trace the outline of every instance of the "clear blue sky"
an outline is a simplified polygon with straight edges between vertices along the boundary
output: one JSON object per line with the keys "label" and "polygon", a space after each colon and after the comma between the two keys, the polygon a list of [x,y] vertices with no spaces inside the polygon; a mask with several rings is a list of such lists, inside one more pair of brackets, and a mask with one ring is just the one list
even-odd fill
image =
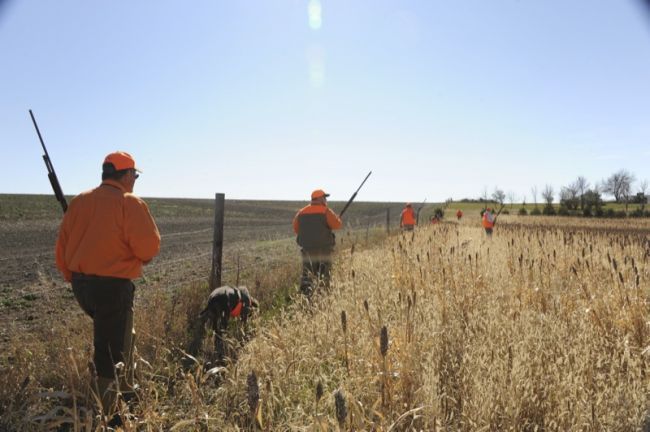
{"label": "clear blue sky", "polygon": [[93,2],[78,0],[0,0],[0,193],[50,193],[50,188],[28,109],[33,109],[66,195],[97,186],[104,155],[118,148],[132,153],[144,172],[136,185],[136,194],[147,197],[212,197],[216,191],[240,199],[305,199],[316,186],[328,190],[334,200],[346,200],[370,169],[373,175],[357,199],[377,201],[416,201],[479,196],[485,187],[530,195],[530,186],[552,184],[556,189],[583,174],[593,183],[624,167],[641,179],[650,177],[650,20],[638,0],[465,0],[451,1],[371,0],[127,1]]}

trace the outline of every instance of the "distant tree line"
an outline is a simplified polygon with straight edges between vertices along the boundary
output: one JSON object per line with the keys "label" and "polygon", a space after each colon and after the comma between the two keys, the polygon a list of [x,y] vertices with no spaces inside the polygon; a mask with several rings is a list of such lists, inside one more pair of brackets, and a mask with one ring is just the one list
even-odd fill
{"label": "distant tree line", "polygon": [[[557,195],[559,199],[559,205],[555,206],[556,192],[551,184],[546,184],[541,190],[535,185],[530,189],[534,208],[529,211],[526,207],[526,201],[524,196],[523,204],[517,213],[521,215],[552,215],[598,217],[650,217],[650,211],[646,210],[646,205],[648,201],[649,181],[644,179],[636,183],[636,176],[625,169],[621,169],[599,182],[592,184],[583,176],[578,176],[576,180],[567,185],[561,187]],[[490,203],[496,203],[503,206],[507,196],[511,209],[518,197],[512,192],[505,193],[497,187],[490,196],[486,186],[478,199],[464,199],[460,202],[475,202],[482,203],[486,206]],[[604,208],[607,202],[613,202],[624,205],[625,210],[616,210],[612,208]],[[628,212],[630,203],[637,205],[632,212]],[[605,201],[604,197],[610,197],[614,200]],[[538,197],[542,200],[540,209]]]}

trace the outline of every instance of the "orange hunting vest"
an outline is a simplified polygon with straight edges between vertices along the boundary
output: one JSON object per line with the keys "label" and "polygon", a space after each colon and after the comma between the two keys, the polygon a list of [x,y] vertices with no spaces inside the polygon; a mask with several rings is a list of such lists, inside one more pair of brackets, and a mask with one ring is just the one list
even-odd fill
{"label": "orange hunting vest", "polygon": [[401,225],[404,226],[412,226],[416,224],[415,215],[415,213],[412,207],[407,207],[402,211],[401,216]]}
{"label": "orange hunting vest", "polygon": [[485,211],[487,212],[484,212],[482,220],[482,226],[485,228],[493,228],[494,224],[494,222],[493,218],[489,219],[488,216],[489,212]]}

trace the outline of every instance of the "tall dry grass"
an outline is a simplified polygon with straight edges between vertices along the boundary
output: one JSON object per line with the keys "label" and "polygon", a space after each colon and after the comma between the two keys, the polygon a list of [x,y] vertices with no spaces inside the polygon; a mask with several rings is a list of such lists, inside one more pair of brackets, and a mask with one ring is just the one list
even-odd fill
{"label": "tall dry grass", "polygon": [[[650,266],[649,238],[632,233],[600,232],[561,226],[499,225],[491,241],[475,225],[440,225],[389,238],[377,247],[347,249],[338,256],[332,288],[309,303],[299,295],[281,303],[269,296],[264,304],[276,304],[274,311],[254,318],[246,338],[235,325],[230,331],[233,361],[224,368],[211,366],[211,346],[206,336],[203,353],[186,368],[182,367],[190,322],[203,305],[205,285],[188,286],[174,296],[159,289],[140,299],[137,310],[139,403],[133,410],[137,418],[127,424],[125,430],[460,430],[538,430],[641,431],[650,411]],[[89,321],[79,314],[23,346],[15,344],[10,367],[0,378],[1,427],[17,430],[39,430],[67,421],[81,431],[102,428],[93,416],[87,364],[90,354]],[[293,284],[297,277],[297,265],[290,265],[255,275],[261,290]]]}
{"label": "tall dry grass", "polygon": [[[245,371],[254,370],[263,383],[260,401],[263,424],[271,430],[331,430],[339,427],[334,393],[343,389],[347,402],[346,430],[641,430],[650,413],[650,327],[649,242],[642,236],[608,234],[543,227],[500,226],[490,242],[478,228],[446,224],[387,241],[382,247],[341,257],[332,291],[312,304],[297,303],[272,320],[244,350],[237,363],[225,374],[231,382],[220,389],[219,405],[226,404],[231,408],[222,427],[244,426],[237,419],[237,406],[242,406]],[[384,325],[388,332],[388,349],[383,356],[380,334]],[[319,383],[327,396],[318,401],[313,394]],[[343,310],[346,326],[340,325]]]}

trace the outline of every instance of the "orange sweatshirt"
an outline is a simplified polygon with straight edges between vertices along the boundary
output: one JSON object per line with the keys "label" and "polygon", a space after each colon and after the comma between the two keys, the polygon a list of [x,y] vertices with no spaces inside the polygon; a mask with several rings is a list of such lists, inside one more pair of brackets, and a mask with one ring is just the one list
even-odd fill
{"label": "orange sweatshirt", "polygon": [[147,263],[158,254],[160,247],[160,234],[146,204],[141,199],[126,191],[120,183],[112,180],[105,180],[99,187],[76,196],[71,202],[61,224],[56,246],[56,265],[67,281],[71,281],[72,272],[94,275],[133,279],[141,276],[143,264]]}

